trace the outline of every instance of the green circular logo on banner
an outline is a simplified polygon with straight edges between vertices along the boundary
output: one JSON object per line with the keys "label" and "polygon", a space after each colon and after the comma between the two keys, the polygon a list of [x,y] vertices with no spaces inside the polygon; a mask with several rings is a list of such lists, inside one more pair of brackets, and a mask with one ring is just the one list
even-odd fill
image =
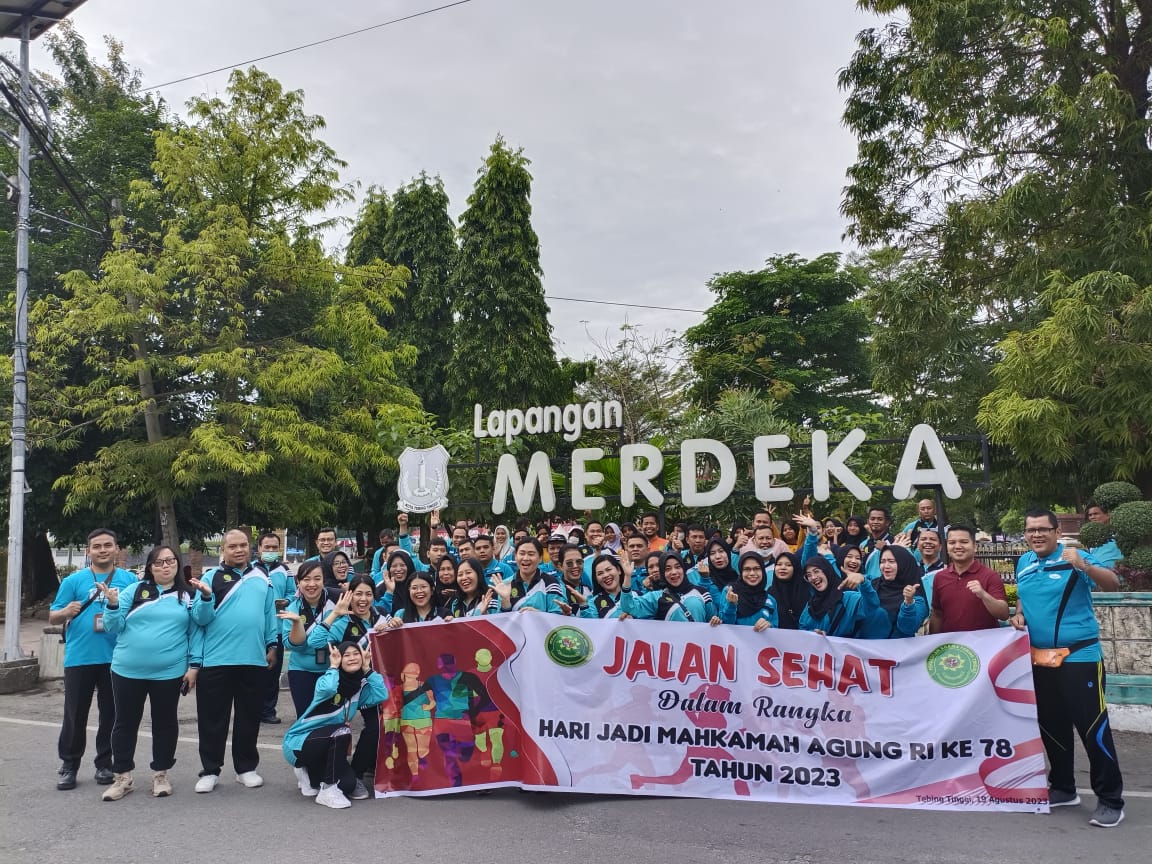
{"label": "green circular logo on banner", "polygon": [[544,644],[545,650],[549,658],[558,665],[569,668],[581,666],[589,660],[593,652],[593,647],[590,639],[584,632],[572,626],[566,625],[555,628],[547,634]]}
{"label": "green circular logo on banner", "polygon": [[965,687],[978,677],[980,670],[980,661],[978,655],[971,649],[966,646],[954,643],[946,643],[939,646],[930,653],[926,662],[928,674],[938,684],[953,689]]}

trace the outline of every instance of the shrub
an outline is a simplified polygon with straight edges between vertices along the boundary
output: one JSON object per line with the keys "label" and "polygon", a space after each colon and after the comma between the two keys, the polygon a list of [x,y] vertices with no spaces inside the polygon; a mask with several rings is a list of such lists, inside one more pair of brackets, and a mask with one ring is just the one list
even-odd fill
{"label": "shrub", "polygon": [[1116,508],[1125,503],[1141,501],[1143,496],[1139,488],[1130,483],[1122,481],[1105,482],[1098,486],[1093,493],[1093,500],[1110,513]]}
{"label": "shrub", "polygon": [[1144,544],[1136,547],[1124,556],[1123,562],[1128,571],[1133,573],[1140,572],[1147,574],[1152,574],[1152,544]]}
{"label": "shrub", "polygon": [[1152,545],[1152,501],[1135,501],[1122,504],[1111,512],[1111,527],[1120,550],[1126,557],[1139,546]]}
{"label": "shrub", "polygon": [[1080,527],[1079,538],[1081,545],[1088,549],[1092,549],[1103,545],[1113,538],[1112,526],[1106,524],[1091,522],[1086,522]]}

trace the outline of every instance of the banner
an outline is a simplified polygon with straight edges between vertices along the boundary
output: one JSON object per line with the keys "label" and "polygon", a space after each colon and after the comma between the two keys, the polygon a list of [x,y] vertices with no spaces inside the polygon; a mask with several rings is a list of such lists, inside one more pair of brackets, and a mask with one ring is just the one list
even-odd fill
{"label": "banner", "polygon": [[942,809],[1048,812],[1048,797],[1026,634],[1007,629],[890,640],[837,639],[806,632],[635,620],[589,620],[526,612],[407,626],[373,636],[373,658],[388,684],[375,782],[378,797],[434,794],[507,786],[538,790]]}

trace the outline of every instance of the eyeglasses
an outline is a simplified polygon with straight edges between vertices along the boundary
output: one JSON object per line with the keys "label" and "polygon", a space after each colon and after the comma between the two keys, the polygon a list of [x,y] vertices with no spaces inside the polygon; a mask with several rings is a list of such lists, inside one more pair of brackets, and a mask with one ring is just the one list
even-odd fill
{"label": "eyeglasses", "polygon": [[1050,527],[1036,527],[1026,529],[1023,533],[1026,535],[1045,535],[1053,532],[1057,529]]}
{"label": "eyeglasses", "polygon": [[168,557],[170,558],[155,559],[153,563],[155,565],[162,566],[177,565],[177,559],[173,557]]}

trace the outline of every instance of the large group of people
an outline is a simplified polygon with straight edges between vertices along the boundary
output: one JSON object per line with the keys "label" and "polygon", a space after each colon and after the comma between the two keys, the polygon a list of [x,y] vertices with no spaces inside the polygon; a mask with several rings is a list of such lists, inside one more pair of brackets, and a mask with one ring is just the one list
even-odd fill
{"label": "large group of people", "polygon": [[[97,782],[109,785],[102,798],[115,801],[133,791],[134,752],[145,700],[150,703],[153,729],[152,795],[171,795],[179,696],[195,688],[201,769],[194,791],[212,793],[222,770],[230,720],[235,780],[246,788],[259,787],[257,739],[261,723],[275,723],[281,664],[288,652],[287,680],[295,717],[282,746],[302,794],[335,809],[367,797],[381,734],[412,733],[408,755],[418,763],[428,749],[420,700],[433,696],[405,693],[400,716],[387,716],[388,686],[371,665],[370,634],[414,623],[530,611],[583,618],[654,620],[751,627],[756,633],[788,628],[859,639],[911,638],[920,633],[960,632],[1007,626],[1030,630],[1041,735],[1050,761],[1051,805],[1077,805],[1072,765],[1072,730],[1085,741],[1098,805],[1091,824],[1111,827],[1123,819],[1122,783],[1103,699],[1104,674],[1090,590],[1116,590],[1118,577],[1088,554],[1061,545],[1052,513],[1029,512],[1025,537],[1031,548],[1017,566],[1018,606],[1012,619],[1002,579],[976,558],[976,531],[970,525],[941,525],[931,499],[919,502],[917,517],[893,534],[891,511],[879,505],[847,520],[814,518],[808,507],[778,522],[767,508],[727,532],[698,523],[678,524],[664,538],[657,513],[644,513],[636,522],[534,527],[526,520],[490,529],[465,522],[442,527],[433,513],[432,536],[418,556],[406,513],[386,531],[361,576],[328,528],[315,538],[319,555],[302,563],[293,577],[283,563],[278,535],[260,534],[253,554],[250,535],[235,529],[224,534],[220,564],[196,579],[182,573],[179,552],[164,545],[150,551],[140,576],[114,567],[118,548],[113,532],[98,528],[88,538],[90,566],[63,579],[51,616],[67,626],[64,722],[60,737],[59,789],[75,788],[92,696],[98,698]],[[365,723],[355,742],[350,721],[358,713]]]}

